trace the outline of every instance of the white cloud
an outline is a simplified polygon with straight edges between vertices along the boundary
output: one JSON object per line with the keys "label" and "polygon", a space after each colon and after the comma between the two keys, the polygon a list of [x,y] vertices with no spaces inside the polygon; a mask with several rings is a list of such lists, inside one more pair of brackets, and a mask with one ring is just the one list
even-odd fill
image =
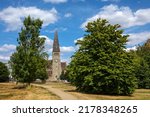
{"label": "white cloud", "polygon": [[[75,45],[76,44],[78,40],[83,40],[84,37],[81,37],[74,40]],[[76,45],[75,50],[77,51],[80,47],[80,45]]]}
{"label": "white cloud", "polygon": [[83,37],[81,37],[79,38],[74,40],[75,45],[76,44],[78,40],[83,40]]}
{"label": "white cloud", "polygon": [[126,48],[126,51],[135,50],[137,50],[137,46],[133,46],[133,47]]}
{"label": "white cloud", "polygon": [[0,47],[0,52],[4,52],[13,51],[16,49],[16,45],[9,44],[5,44]]}
{"label": "white cloud", "polygon": [[58,20],[57,11],[55,8],[53,8],[50,10],[43,10],[36,7],[11,7],[11,6],[7,8],[2,10],[1,12],[0,10],[0,20],[7,24],[6,32],[7,31],[14,31],[20,29],[22,25],[22,19],[28,16],[29,15],[34,18],[41,18],[39,19],[43,20],[43,26],[48,26],[50,24],[54,23]]}
{"label": "white cloud", "polygon": [[15,53],[16,48],[16,45],[10,44],[5,44],[1,46],[0,47],[0,61],[5,62],[6,62],[10,59],[10,55],[11,56],[14,51]]}
{"label": "white cloud", "polygon": [[[16,48],[16,45],[10,44],[5,44],[1,46],[0,47],[0,61],[7,62],[10,60],[10,56],[11,56],[14,51],[15,53]],[[61,58],[67,58],[62,60],[63,61],[67,60],[68,63],[69,61],[70,55],[73,51],[74,53],[76,48],[72,46],[61,46],[60,48],[61,54]],[[43,37],[47,40],[45,40],[45,44],[44,47],[45,45],[45,50],[49,55],[49,59],[52,59],[52,52],[53,44],[53,40],[48,37],[44,35],[42,35],[38,37]]]}
{"label": "white cloud", "polygon": [[106,6],[105,6],[100,9],[99,13],[98,13],[92,17],[87,19],[86,20],[81,26],[81,28],[85,28],[85,26],[86,26],[88,22],[93,21],[99,18],[103,18],[108,20],[109,22],[113,24],[118,24],[116,23],[120,24],[123,28],[128,28],[128,27],[144,25],[150,23],[150,18],[148,14],[150,14],[150,8],[144,9],[140,9],[134,12],[135,11],[133,11],[128,7],[119,7],[116,5],[111,5],[113,4]]}
{"label": "white cloud", "polygon": [[150,38],[150,32],[142,32],[140,33],[132,33],[128,34],[131,35],[129,37],[129,41],[127,42],[127,46],[132,46],[130,47],[141,44],[146,41],[146,40]]}
{"label": "white cloud", "polygon": [[53,44],[53,40],[48,37],[44,35],[42,35],[38,37],[42,37],[46,39],[45,42],[45,46],[44,44],[45,48],[45,51],[49,53],[47,54],[50,54],[51,56]]}
{"label": "white cloud", "polygon": [[47,2],[54,4],[64,3],[68,1],[66,0],[44,0],[42,1],[49,3]]}
{"label": "white cloud", "polygon": [[60,47],[60,51],[63,53],[74,52],[75,50],[76,49],[72,46],[66,46],[68,47],[62,46],[64,47]]}
{"label": "white cloud", "polygon": [[[44,35],[39,36],[42,37],[46,38],[45,42],[45,46],[46,52],[47,50],[50,54],[52,52],[53,42],[53,40],[48,37]],[[76,49],[72,46],[61,46],[60,49],[61,52],[64,53],[74,52],[75,50]]]}
{"label": "white cloud", "polygon": [[61,62],[66,62],[67,64],[67,65],[71,62],[71,58],[69,57],[67,58],[61,58]]}
{"label": "white cloud", "polygon": [[71,13],[67,13],[63,16],[67,18],[72,16],[72,14]]}
{"label": "white cloud", "polygon": [[10,60],[10,56],[6,56],[0,55],[0,61],[5,62],[6,62]]}

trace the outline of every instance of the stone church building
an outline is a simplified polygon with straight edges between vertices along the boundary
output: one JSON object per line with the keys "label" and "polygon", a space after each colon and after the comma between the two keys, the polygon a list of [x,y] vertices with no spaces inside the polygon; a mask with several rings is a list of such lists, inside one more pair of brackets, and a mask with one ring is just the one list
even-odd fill
{"label": "stone church building", "polygon": [[66,62],[61,62],[60,55],[60,49],[59,45],[58,34],[56,30],[54,37],[53,45],[52,56],[52,60],[48,60],[47,73],[48,71],[48,81],[56,81],[60,80],[60,76],[63,71],[65,70],[66,66]]}

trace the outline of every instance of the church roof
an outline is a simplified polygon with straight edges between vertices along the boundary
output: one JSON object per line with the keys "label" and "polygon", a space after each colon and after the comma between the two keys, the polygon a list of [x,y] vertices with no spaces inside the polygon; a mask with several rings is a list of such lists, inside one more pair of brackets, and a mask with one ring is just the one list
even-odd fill
{"label": "church roof", "polygon": [[60,52],[59,43],[58,38],[58,34],[56,30],[54,37],[53,48],[53,52]]}

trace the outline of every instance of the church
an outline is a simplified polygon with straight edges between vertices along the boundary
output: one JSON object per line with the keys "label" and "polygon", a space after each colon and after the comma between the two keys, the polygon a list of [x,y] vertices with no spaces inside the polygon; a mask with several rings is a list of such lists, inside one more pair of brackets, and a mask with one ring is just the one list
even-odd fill
{"label": "church", "polygon": [[48,60],[47,70],[48,74],[48,80],[46,81],[59,81],[60,79],[61,73],[64,72],[64,71],[66,67],[66,62],[61,62],[60,55],[60,49],[58,37],[58,32],[56,31],[54,35],[53,47],[52,54],[52,60]]}

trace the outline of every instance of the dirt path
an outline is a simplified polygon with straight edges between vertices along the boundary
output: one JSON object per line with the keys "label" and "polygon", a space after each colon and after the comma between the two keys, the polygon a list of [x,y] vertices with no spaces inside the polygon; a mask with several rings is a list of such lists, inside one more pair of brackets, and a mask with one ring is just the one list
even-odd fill
{"label": "dirt path", "polygon": [[35,86],[39,86],[44,88],[56,95],[58,96],[63,100],[78,100],[78,98],[61,90],[57,88],[54,88],[50,86],[42,84],[43,85],[37,84],[32,84]]}

